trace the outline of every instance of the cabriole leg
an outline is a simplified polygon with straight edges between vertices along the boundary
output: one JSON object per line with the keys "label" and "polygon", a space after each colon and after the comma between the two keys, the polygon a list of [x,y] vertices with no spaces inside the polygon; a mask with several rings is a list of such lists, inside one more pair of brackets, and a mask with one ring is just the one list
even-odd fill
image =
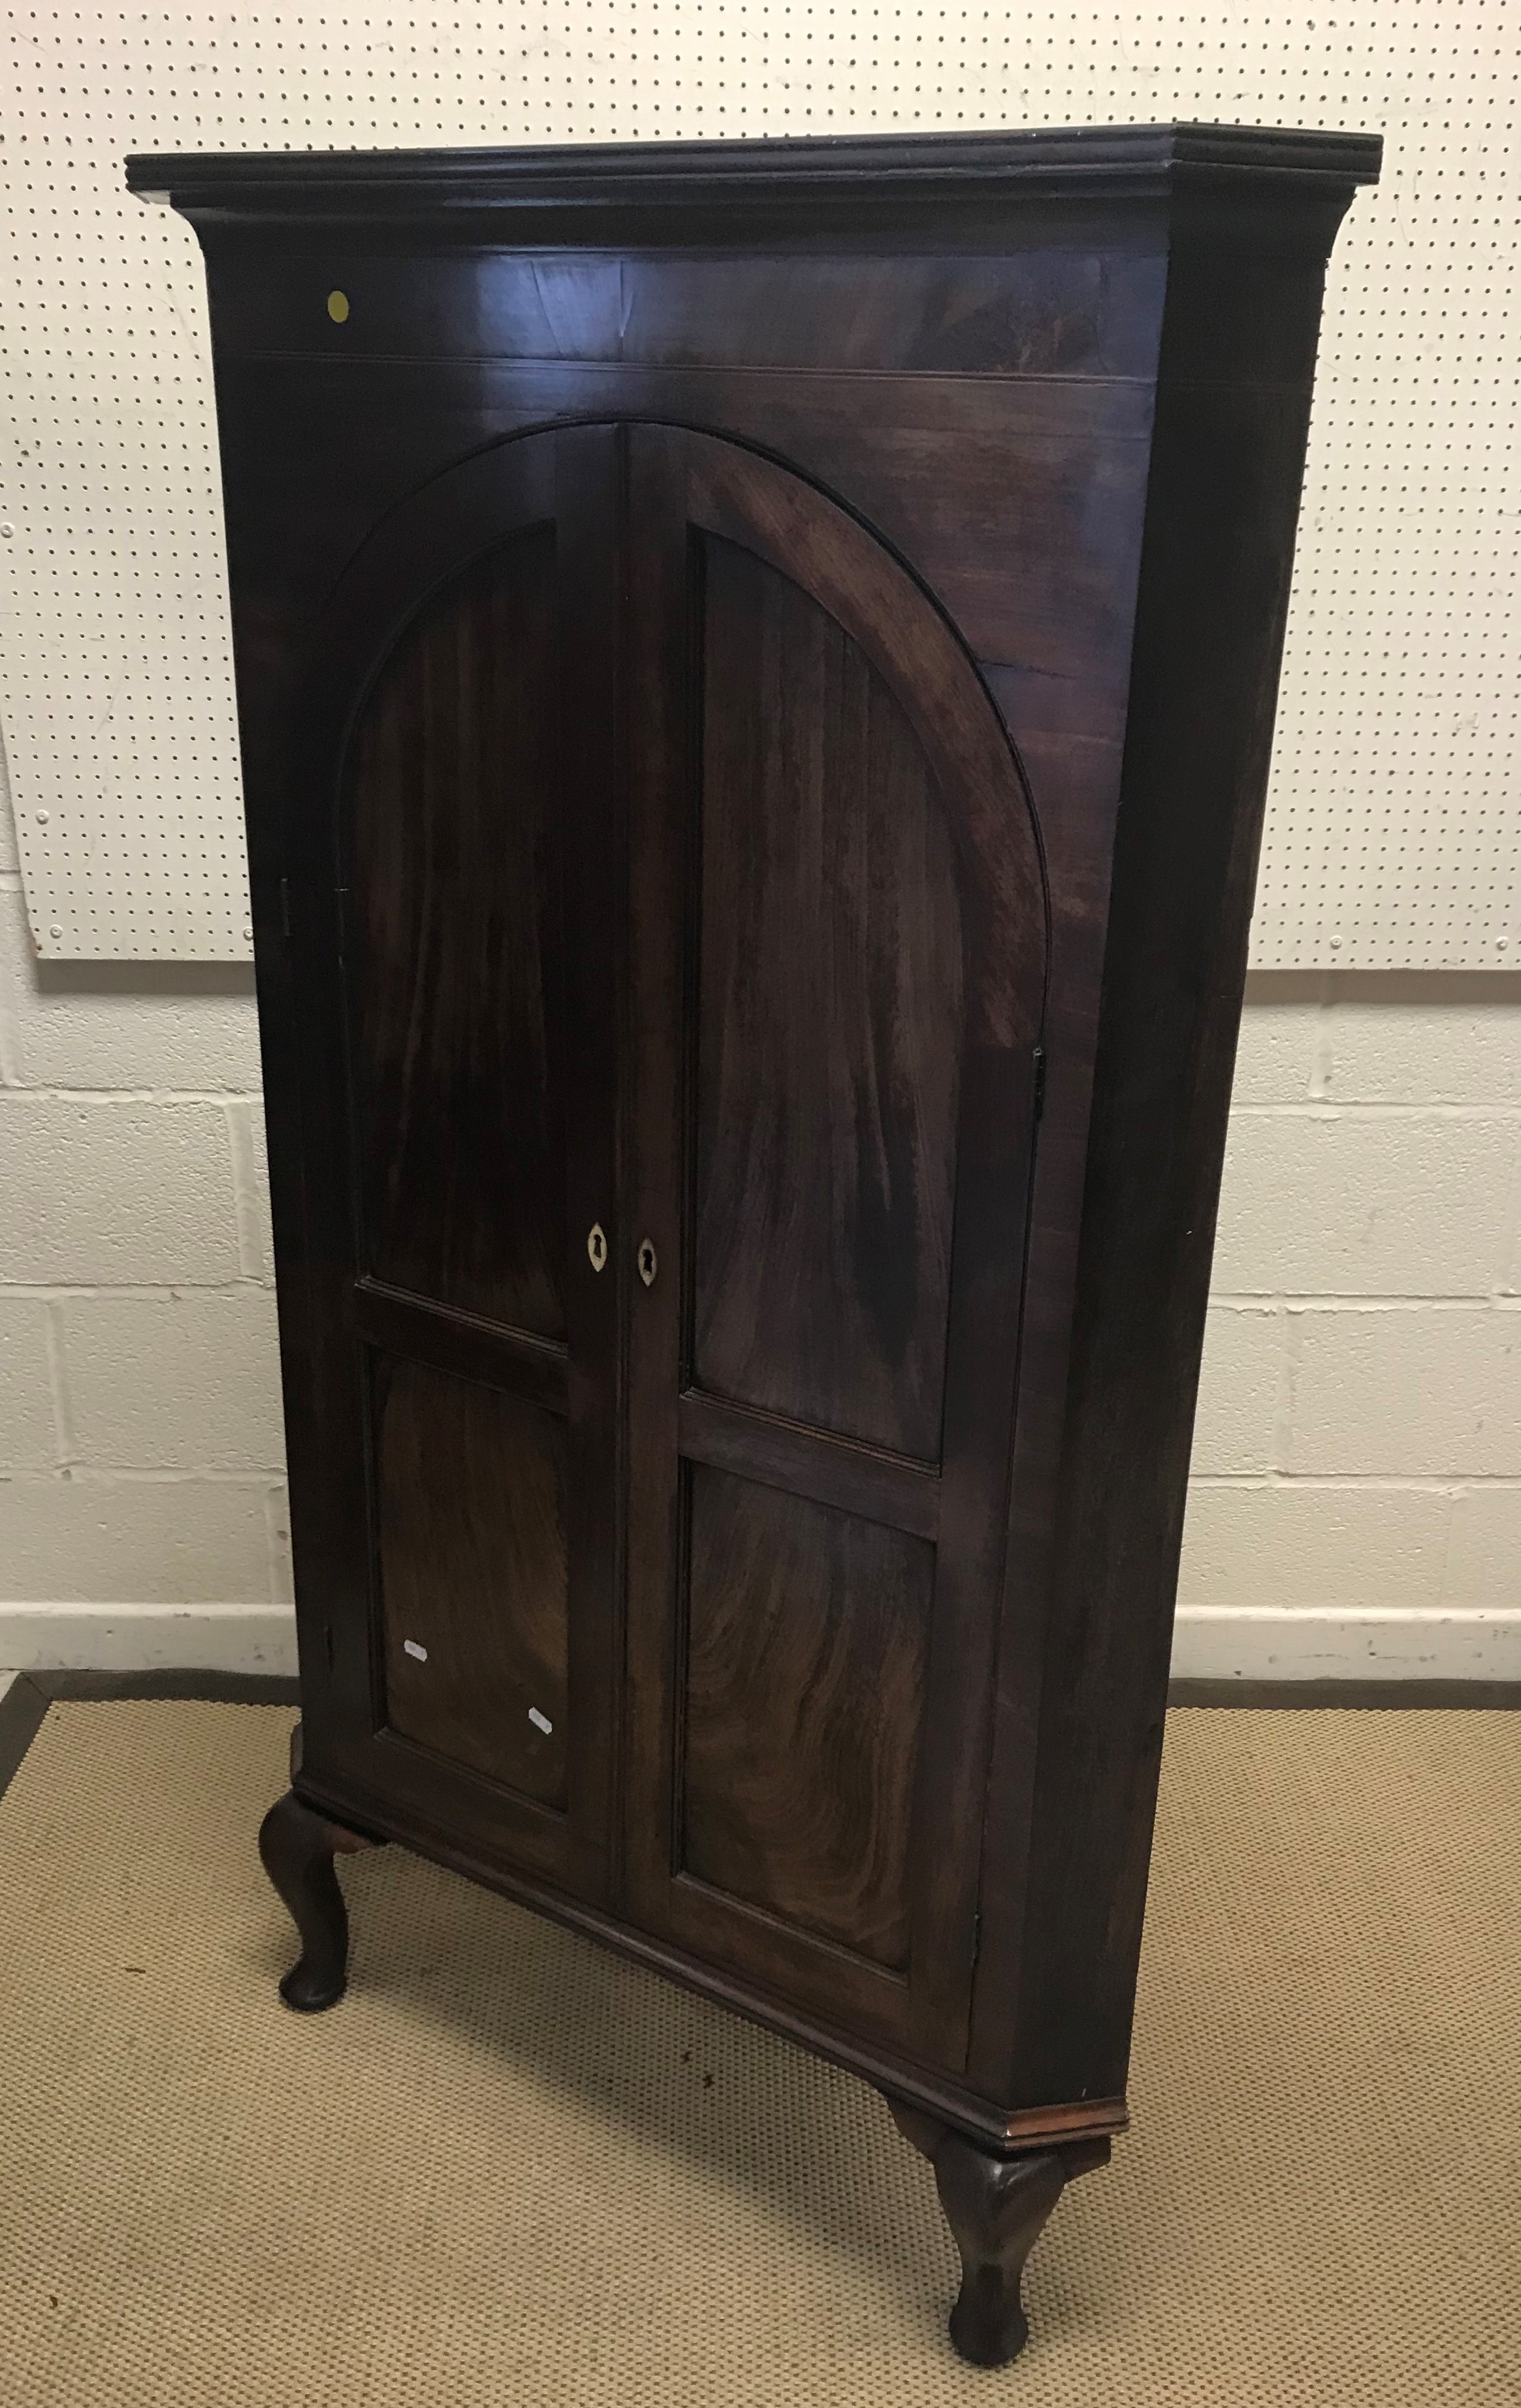
{"label": "cabriole leg", "polygon": [[1010,2362],[1024,2346],[1029,2330],[1021,2298],[1021,2280],[1026,2259],[1069,2180],[1108,2160],[1108,2139],[1090,2140],[1002,2157],[931,2117],[888,2098],[887,2102],[899,2130],[933,2165],[941,2205],[962,2259],[962,2286],[949,2320],[950,2337],[960,2357],[976,2365],[994,2368]]}
{"label": "cabriole leg", "polygon": [[320,2012],[337,2003],[345,1990],[348,1946],[348,1915],[333,1861],[335,1854],[360,1852],[375,1842],[328,1819],[290,1791],[268,1811],[259,1833],[259,1849],[265,1870],[295,1922],[302,1942],[302,1956],[279,1985],[285,2004],[299,2012]]}

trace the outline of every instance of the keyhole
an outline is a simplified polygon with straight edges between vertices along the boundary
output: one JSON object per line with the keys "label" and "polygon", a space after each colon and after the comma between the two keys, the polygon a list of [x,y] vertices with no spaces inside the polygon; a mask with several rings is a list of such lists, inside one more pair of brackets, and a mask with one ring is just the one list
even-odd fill
{"label": "keyhole", "polygon": [[594,1225],[587,1237],[587,1251],[594,1269],[599,1272],[605,1266],[607,1259],[607,1240],[600,1223]]}
{"label": "keyhole", "polygon": [[653,1287],[657,1270],[656,1251],[652,1241],[647,1238],[639,1245],[637,1259],[639,1275],[647,1288]]}

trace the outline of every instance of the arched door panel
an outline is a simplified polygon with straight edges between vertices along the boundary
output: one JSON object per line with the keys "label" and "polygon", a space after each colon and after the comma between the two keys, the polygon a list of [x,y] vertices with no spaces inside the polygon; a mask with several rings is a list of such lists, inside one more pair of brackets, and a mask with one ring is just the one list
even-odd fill
{"label": "arched door panel", "polygon": [[564,825],[554,697],[560,681],[555,525],[549,517],[514,533],[436,596],[393,652],[364,707],[352,746],[347,860],[356,1129],[365,1270],[391,1286],[550,1339],[565,1338],[566,1179],[561,904]]}
{"label": "arched door panel", "polygon": [[[606,839],[617,740],[604,667],[617,642],[619,438],[608,428],[564,428],[477,455],[411,499],[370,538],[335,597],[302,732],[295,812],[297,906],[312,1035],[305,1146],[314,1224],[312,1366],[328,1462],[330,1660],[307,1668],[308,1757],[463,1843],[594,1899],[607,1894],[615,1728],[618,1362],[616,968],[621,855]],[[607,1232],[599,1267],[585,1242],[594,1226]]]}
{"label": "arched door panel", "polygon": [[954,850],[929,765],[894,693],[839,620],[769,562],[725,537],[707,538],[696,568],[703,684],[696,908],[693,1381],[707,1393],[925,1459],[940,1455],[962,1008],[962,933]]}
{"label": "arched door panel", "polygon": [[551,429],[477,456],[409,502],[366,545],[337,597],[304,729],[293,821],[297,947],[313,1039],[305,1104],[311,1303],[300,1355],[325,1455],[319,1566],[325,1658],[305,1666],[310,1775],[506,1872],[607,1904],[696,1962],[942,2070],[965,2060],[983,1795],[999,1607],[1045,965],[1044,893],[1030,807],[999,721],[962,646],[927,595],[873,534],[800,477],[728,441],[671,427]]}
{"label": "arched door panel", "polygon": [[996,713],[961,646],[928,597],[872,534],[796,475],[712,437],[653,427],[630,432],[635,724],[631,757],[634,1225],[672,1265],[631,1310],[629,1442],[630,1879],[642,1919],[792,2000],[948,2069],[963,2062],[974,1948],[979,1797],[994,1674],[1045,959],[1044,894],[1028,798]]}

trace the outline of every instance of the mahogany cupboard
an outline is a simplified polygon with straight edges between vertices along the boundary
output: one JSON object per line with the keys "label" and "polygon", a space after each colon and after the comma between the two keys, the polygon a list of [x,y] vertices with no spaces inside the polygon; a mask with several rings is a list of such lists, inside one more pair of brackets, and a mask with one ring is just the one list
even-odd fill
{"label": "mahogany cupboard", "polygon": [[966,2356],[996,2364],[1021,2345],[1021,2264],[1066,2179],[1106,2157],[1124,2097],[1194,1398],[1325,264],[1343,208],[1379,159],[1370,137],[1184,127],[556,150],[135,159],[128,179],[193,221],[209,276],[265,1069],[302,1665],[302,1744],[263,1847],[305,1943],[284,1996],[312,2009],[340,1995],[347,1939],[334,1851],[398,1840],[615,1944],[860,2071],[931,2160],[967,2272],[951,2332]]}

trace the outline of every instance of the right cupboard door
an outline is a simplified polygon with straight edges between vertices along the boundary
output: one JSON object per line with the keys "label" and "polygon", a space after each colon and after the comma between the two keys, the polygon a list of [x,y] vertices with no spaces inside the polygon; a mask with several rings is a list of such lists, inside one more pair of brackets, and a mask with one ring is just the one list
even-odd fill
{"label": "right cupboard door", "polygon": [[632,1102],[624,1237],[637,1254],[629,1347],[627,1882],[638,1919],[815,2017],[946,2070],[964,2064],[972,1972],[981,1815],[1003,1566],[1046,952],[1045,896],[1029,801],[1001,724],[966,651],[932,599],[877,538],[802,478],[730,442],[673,428],[628,432]]}

